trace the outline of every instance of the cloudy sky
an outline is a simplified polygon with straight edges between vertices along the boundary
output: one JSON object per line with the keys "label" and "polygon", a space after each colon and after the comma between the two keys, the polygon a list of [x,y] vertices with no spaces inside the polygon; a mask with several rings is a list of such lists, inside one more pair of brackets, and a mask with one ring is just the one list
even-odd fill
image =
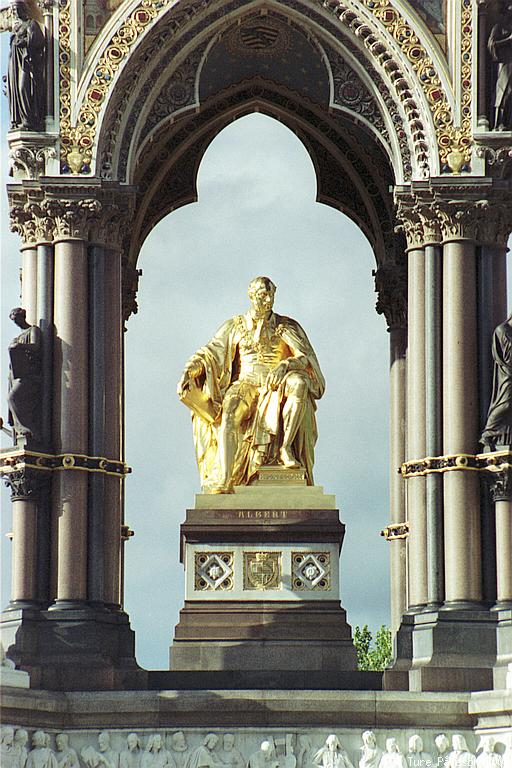
{"label": "cloudy sky", "polygon": [[[378,534],[388,520],[388,337],[384,319],[376,315],[371,269],[375,266],[371,249],[359,229],[341,213],[315,202],[316,183],[313,165],[303,145],[284,125],[262,115],[253,114],[230,125],[212,142],[203,159],[198,178],[199,201],[172,213],[156,227],[143,246],[138,265],[144,270],[138,297],[139,313],[129,319],[126,339],[126,459],[134,472],[126,479],[126,519],[137,535],[126,544],[125,605],[137,634],[138,662],[149,668],[167,668],[169,645],[183,599],[183,573],[179,558],[179,526],[199,487],[188,410],[178,401],[175,388],[185,362],[228,316],[246,311],[248,282],[259,273],[270,276],[277,286],[275,309],[298,320],[306,330],[317,353],[327,382],[327,391],[318,408],[319,436],[316,453],[315,481],[335,495],[347,530],[341,560],[342,601],[352,625],[367,623],[373,628],[389,623],[388,545]],[[1,289],[2,413],[5,419],[6,347],[16,331],[8,319],[9,308],[19,304],[19,240],[8,232],[6,205],[6,99],[2,98]],[[8,493],[2,488],[2,604],[9,602],[10,544],[5,535],[11,528]],[[2,35],[2,73],[5,69],[7,36]]]}

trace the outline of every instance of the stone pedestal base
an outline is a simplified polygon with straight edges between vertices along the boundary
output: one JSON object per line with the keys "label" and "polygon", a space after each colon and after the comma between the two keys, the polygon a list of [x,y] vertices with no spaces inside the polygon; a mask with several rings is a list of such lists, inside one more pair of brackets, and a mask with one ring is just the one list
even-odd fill
{"label": "stone pedestal base", "polygon": [[385,690],[436,691],[478,691],[493,688],[493,667],[496,661],[496,615],[488,611],[441,610],[404,616],[397,637],[396,647],[397,655],[392,667],[384,673],[383,686]]}
{"label": "stone pedestal base", "polygon": [[503,610],[497,611],[497,657],[494,669],[494,689],[498,689],[512,688],[512,609]]}
{"label": "stone pedestal base", "polygon": [[127,615],[123,613],[103,612],[86,608],[82,610],[42,611],[31,609],[7,610],[2,613],[1,631],[2,643],[7,655],[18,667],[29,673],[32,687],[53,690],[108,690],[144,687],[147,673],[138,667],[135,660],[134,634],[130,627]]}
{"label": "stone pedestal base", "polygon": [[281,472],[253,486],[236,488],[234,495],[198,495],[195,509],[187,510],[186,520],[181,529],[181,559],[185,566],[186,596],[170,651],[170,662],[172,670],[274,670],[339,671],[356,669],[356,654],[345,612],[339,602],[339,556],[345,531],[334,505],[334,497],[323,494],[321,488],[289,484],[286,473]]}

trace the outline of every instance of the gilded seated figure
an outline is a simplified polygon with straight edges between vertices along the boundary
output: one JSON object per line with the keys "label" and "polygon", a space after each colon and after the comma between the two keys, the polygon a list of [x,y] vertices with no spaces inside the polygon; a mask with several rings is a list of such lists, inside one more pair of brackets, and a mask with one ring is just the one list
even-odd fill
{"label": "gilded seated figure", "polygon": [[313,485],[314,446],[317,436],[315,412],[317,400],[323,395],[325,384],[317,358],[304,331],[296,321],[273,312],[275,286],[268,277],[257,277],[249,285],[250,310],[245,314],[233,317],[225,322],[210,341],[190,358],[178,386],[178,395],[192,411],[194,441],[203,489],[215,493],[230,493],[235,485],[248,484],[260,466],[278,464],[289,468],[301,467],[305,469],[308,484]]}

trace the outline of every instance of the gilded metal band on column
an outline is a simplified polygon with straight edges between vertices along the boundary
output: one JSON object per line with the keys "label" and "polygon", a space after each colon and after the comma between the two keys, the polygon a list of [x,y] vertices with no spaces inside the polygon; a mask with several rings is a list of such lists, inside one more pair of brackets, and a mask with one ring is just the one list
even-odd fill
{"label": "gilded metal band on column", "polygon": [[399,471],[404,479],[435,473],[442,473],[452,471],[479,471],[498,472],[512,468],[512,451],[498,451],[496,452],[475,455],[469,454],[454,454],[407,461],[402,464]]}
{"label": "gilded metal band on column", "polygon": [[380,531],[380,535],[388,541],[400,540],[405,539],[409,536],[410,528],[408,520],[403,522],[404,523],[391,524],[387,526],[382,530]]}
{"label": "gilded metal band on column", "polygon": [[47,471],[77,470],[87,472],[98,472],[122,479],[133,470],[123,462],[102,457],[68,453],[57,455],[27,451],[13,450],[0,455],[0,475],[5,476],[13,472],[28,469]]}

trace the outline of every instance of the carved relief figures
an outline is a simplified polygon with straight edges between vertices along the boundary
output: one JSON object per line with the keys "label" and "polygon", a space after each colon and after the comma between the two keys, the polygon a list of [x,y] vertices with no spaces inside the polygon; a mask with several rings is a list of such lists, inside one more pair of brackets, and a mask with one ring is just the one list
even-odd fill
{"label": "carved relief figures", "polygon": [[494,128],[500,131],[507,130],[512,130],[512,3],[508,0],[503,1],[500,21],[492,28],[488,42],[489,53],[498,66],[495,90],[494,106],[495,110],[494,119]]}
{"label": "carved relief figures", "polygon": [[120,757],[120,768],[141,768],[142,754],[143,754],[141,741],[136,733],[129,733],[126,739],[127,749],[121,752]]}
{"label": "carved relief figures", "polygon": [[79,762],[77,754],[75,750],[69,747],[69,736],[65,733],[59,733],[56,737],[56,754],[55,754],[59,768],[79,768]]}
{"label": "carved relief figures", "polygon": [[498,445],[507,445],[512,443],[512,315],[506,321],[498,326],[494,332],[492,346],[492,351],[494,363],[493,384],[492,396],[488,412],[487,421],[480,441],[492,450]]}
{"label": "carved relief figures", "polygon": [[32,743],[33,749],[29,752],[26,764],[27,768],[58,768],[58,764],[53,750],[48,746],[49,740],[48,734],[39,730],[34,733],[32,737]]}
{"label": "carved relief figures", "polygon": [[323,768],[354,768],[346,752],[342,747],[341,743],[336,735],[332,734],[327,737],[325,744],[316,754],[314,758],[314,764]]}
{"label": "carved relief figures", "polygon": [[377,745],[376,738],[374,732],[369,730],[362,733],[363,746],[361,748],[361,757],[359,761],[359,768],[378,768],[382,755],[382,750]]}
{"label": "carved relief figures", "polygon": [[45,107],[45,37],[37,17],[39,13],[37,4],[28,0],[14,0],[9,8],[0,11],[0,31],[11,31],[7,84],[10,113],[10,128],[31,131],[40,131],[44,129]]}
{"label": "carved relief figures", "polygon": [[110,734],[106,731],[101,731],[98,736],[98,745],[99,751],[95,750],[92,746],[88,746],[82,749],[80,754],[84,762],[88,768],[98,768],[98,766],[103,766],[106,768],[118,768],[119,764],[119,753],[112,750],[110,742]]}
{"label": "carved relief figures", "polygon": [[308,484],[313,484],[312,472],[316,437],[315,401],[323,395],[325,384],[316,356],[304,331],[296,321],[273,312],[275,286],[269,278],[257,277],[249,285],[250,310],[244,315],[236,316],[225,322],[210,341],[192,356],[178,385],[178,395],[192,411],[195,448],[203,487],[213,493],[230,493],[236,484],[247,484],[260,466],[278,463],[287,467],[305,467]]}
{"label": "carved relief figures", "polygon": [[141,763],[142,768],[167,768],[174,765],[171,755],[165,747],[163,740],[160,734],[153,734],[148,739]]}
{"label": "carved relief figures", "polygon": [[32,438],[37,441],[39,437],[41,369],[41,332],[37,326],[32,326],[27,323],[25,310],[19,307],[11,310],[10,317],[22,331],[9,345],[9,355],[10,359],[8,399],[9,414],[8,421],[13,427],[17,443],[22,438]]}

